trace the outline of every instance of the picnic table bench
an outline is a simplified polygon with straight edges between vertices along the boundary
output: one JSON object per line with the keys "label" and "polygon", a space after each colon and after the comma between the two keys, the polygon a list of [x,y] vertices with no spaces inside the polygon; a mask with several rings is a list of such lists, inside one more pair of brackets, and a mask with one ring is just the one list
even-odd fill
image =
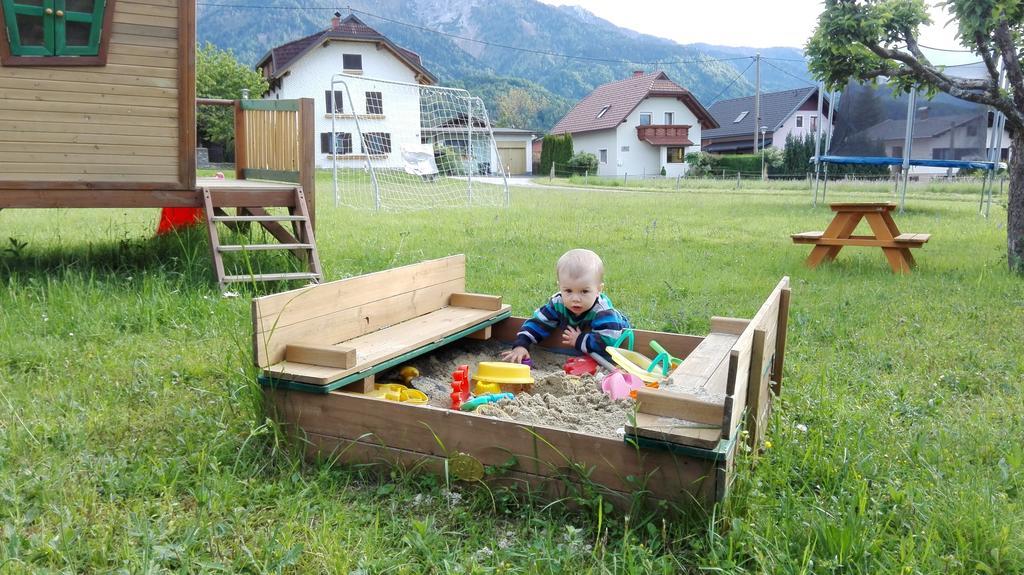
{"label": "picnic table bench", "polygon": [[[894,273],[909,273],[916,263],[909,249],[919,248],[929,241],[930,233],[901,233],[891,215],[891,211],[897,207],[895,203],[834,203],[829,205],[836,214],[826,230],[803,232],[790,235],[795,244],[811,244],[815,246],[808,257],[806,263],[808,267],[814,268],[824,261],[833,261],[844,246],[877,247],[882,249]],[[853,233],[862,219],[867,221],[871,229],[871,235],[854,235]]]}

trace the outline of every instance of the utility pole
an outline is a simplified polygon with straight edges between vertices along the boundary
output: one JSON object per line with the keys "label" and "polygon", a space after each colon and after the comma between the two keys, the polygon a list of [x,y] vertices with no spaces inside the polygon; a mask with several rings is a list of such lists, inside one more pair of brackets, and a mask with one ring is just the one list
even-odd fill
{"label": "utility pole", "polygon": [[755,84],[756,88],[755,95],[754,113],[753,142],[753,153],[758,153],[758,133],[761,125],[760,106],[760,53],[758,52],[755,57],[755,71],[756,69]]}

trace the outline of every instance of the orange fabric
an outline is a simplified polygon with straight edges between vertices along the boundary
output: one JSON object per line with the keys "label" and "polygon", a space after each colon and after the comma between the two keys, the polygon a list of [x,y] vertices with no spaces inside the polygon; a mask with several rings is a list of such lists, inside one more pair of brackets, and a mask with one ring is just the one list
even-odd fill
{"label": "orange fabric", "polygon": [[203,220],[203,214],[201,208],[175,207],[166,207],[162,209],[161,215],[156,232],[157,235],[163,235],[180,228],[190,227],[195,225]]}

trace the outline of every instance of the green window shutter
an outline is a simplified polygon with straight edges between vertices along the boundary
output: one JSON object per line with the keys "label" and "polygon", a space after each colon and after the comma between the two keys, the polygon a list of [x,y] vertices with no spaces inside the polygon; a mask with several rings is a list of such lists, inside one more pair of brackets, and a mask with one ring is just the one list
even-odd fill
{"label": "green window shutter", "polygon": [[104,11],[106,4],[105,0],[50,0],[55,2],[58,10],[64,16],[55,18],[54,45],[54,54],[60,56],[94,56],[98,54],[101,35]]}
{"label": "green window shutter", "polygon": [[53,54],[54,36],[53,24],[54,0],[1,0],[4,11],[4,24],[9,41],[12,55],[19,56],[45,56]]}

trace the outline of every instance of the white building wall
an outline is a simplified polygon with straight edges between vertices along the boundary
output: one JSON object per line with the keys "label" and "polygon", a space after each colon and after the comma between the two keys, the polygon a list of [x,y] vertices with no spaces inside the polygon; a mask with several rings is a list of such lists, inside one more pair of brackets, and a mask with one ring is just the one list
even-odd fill
{"label": "white building wall", "polygon": [[[807,135],[814,135],[815,131],[812,127],[812,117],[818,116],[816,111],[811,111],[804,110],[793,113],[772,135],[772,147],[780,149],[784,149],[787,136],[792,134],[797,138],[801,138]],[[826,118],[822,126],[821,137],[825,138],[832,125]],[[797,116],[803,117],[803,127],[797,127]]]}
{"label": "white building wall", "polygon": [[[608,129],[599,131],[578,133],[573,134],[573,149],[574,153],[588,152],[594,154],[599,160],[597,175],[602,176],[613,176],[618,174],[616,167],[618,155],[618,150],[615,144],[615,130]],[[600,163],[600,149],[607,149],[607,163]]]}
{"label": "white building wall", "polygon": [[665,112],[673,112],[673,125],[689,125],[689,140],[695,144],[686,148],[685,153],[689,153],[700,149],[701,127],[696,115],[681,101],[675,98],[655,97],[645,99],[630,114],[624,123],[620,124],[616,130],[618,138],[618,149],[628,145],[629,152],[621,152],[617,166],[617,175],[658,175],[663,166],[666,170],[666,175],[672,177],[685,174],[688,169],[688,164],[667,164],[667,146],[654,146],[637,138],[637,127],[640,123],[640,113],[651,113],[653,125],[663,125]]}
{"label": "white building wall", "polygon": [[[351,42],[332,42],[325,47],[313,48],[293,64],[281,81],[281,88],[268,93],[264,99],[284,99],[313,98],[316,135],[315,142],[319,167],[328,168],[332,166],[331,156],[320,149],[321,140],[319,134],[331,131],[331,115],[327,113],[325,93],[331,89],[331,79],[334,74],[342,72],[342,54],[358,54],[362,56],[363,76],[367,78],[390,80],[416,84],[415,72],[386,49],[378,49],[373,43]],[[337,132],[351,132],[353,155],[358,156],[363,153],[352,112],[360,113],[359,122],[362,132],[383,132],[391,134],[391,153],[387,159],[388,164],[401,166],[401,145],[420,143],[420,114],[418,97],[412,88],[383,83],[375,84],[360,81],[349,85],[352,102],[345,93],[342,113],[335,118]],[[366,117],[366,91],[382,92],[383,116]],[[339,162],[339,166],[356,168],[365,166],[365,156]],[[337,90],[346,90],[339,83]]]}

